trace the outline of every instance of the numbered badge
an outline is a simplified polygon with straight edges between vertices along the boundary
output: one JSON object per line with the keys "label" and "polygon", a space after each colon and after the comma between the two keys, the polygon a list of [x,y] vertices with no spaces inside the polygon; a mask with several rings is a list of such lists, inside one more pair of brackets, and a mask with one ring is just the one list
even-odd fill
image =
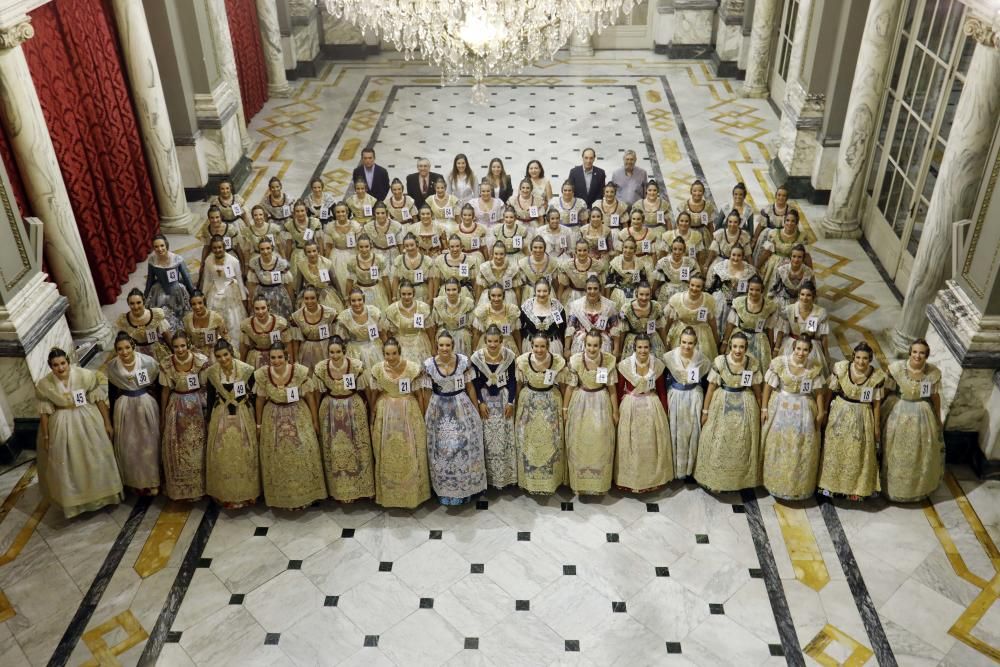
{"label": "numbered badge", "polygon": [[606,384],[608,380],[609,375],[607,367],[599,367],[596,372],[596,382],[600,384]]}
{"label": "numbered badge", "polygon": [[812,333],[816,333],[818,329],[819,322],[817,317],[811,315],[806,321],[806,331]]}
{"label": "numbered badge", "polygon": [[299,401],[299,388],[296,386],[286,387],[286,403],[293,403]]}
{"label": "numbered badge", "polygon": [[707,211],[703,211],[700,215],[700,218],[702,225],[707,225],[709,216],[708,215]]}
{"label": "numbered badge", "polygon": [[395,234],[391,233],[387,233],[385,236],[386,242],[387,247],[396,247],[397,243]]}
{"label": "numbered badge", "polygon": [[422,284],[424,281],[424,274],[423,270],[416,270],[414,273],[414,281],[413,279],[414,284]]}
{"label": "numbered badge", "polygon": [[275,241],[273,233],[268,233],[262,238],[265,238],[273,245]]}
{"label": "numbered badge", "polygon": [[763,333],[765,325],[765,321],[763,318],[759,318],[756,322],[755,327],[755,331],[758,333]]}
{"label": "numbered badge", "polygon": [[873,401],[874,391],[872,388],[867,387],[862,389],[860,397],[860,401],[863,403],[870,403]]}
{"label": "numbered badge", "polygon": [[695,367],[687,368],[687,384],[696,384],[700,382],[699,370]]}
{"label": "numbered badge", "polygon": [[377,325],[371,325],[367,327],[368,336],[370,341],[373,341],[379,338],[379,331]]}
{"label": "numbered badge", "polygon": [[529,217],[535,218],[539,217],[539,210],[537,206],[531,206],[528,211]]}
{"label": "numbered badge", "polygon": [[919,394],[921,398],[928,398],[931,396],[932,388],[932,384],[929,380],[924,380],[920,381]]}
{"label": "numbered badge", "polygon": [[596,325],[595,323],[595,328],[602,330],[606,329],[608,324],[608,319],[604,316],[600,316],[597,320]]}
{"label": "numbered badge", "polygon": [[413,317],[413,324],[414,328],[423,329],[425,324],[424,319],[424,315],[420,313],[415,313]]}
{"label": "numbered badge", "polygon": [[688,256],[694,259],[695,258],[697,257],[697,249],[693,246],[688,248]]}
{"label": "numbered badge", "polygon": [[458,328],[465,328],[467,325],[467,319],[466,315],[460,315],[457,321],[457,324]]}
{"label": "numbered badge", "polygon": [[178,282],[179,276],[177,269],[168,269],[166,272],[166,276],[168,283],[174,283]]}
{"label": "numbered badge", "polygon": [[146,330],[145,338],[147,344],[155,344],[158,339],[158,335],[156,331]]}
{"label": "numbered badge", "polygon": [[647,254],[651,252],[652,248],[652,244],[650,240],[646,239],[641,242],[641,252]]}
{"label": "numbered badge", "polygon": [[400,378],[398,382],[398,388],[399,392],[403,394],[407,394],[411,392],[411,381],[406,378]]}
{"label": "numbered badge", "polygon": [[550,386],[555,383],[556,373],[552,369],[548,369],[544,371],[543,381],[545,385]]}
{"label": "numbered badge", "polygon": [[813,383],[810,378],[806,378],[801,381],[800,390],[801,394],[811,394],[813,387]]}
{"label": "numbered badge", "polygon": [[737,292],[742,293],[746,293],[748,288],[748,281],[744,280],[739,280],[737,284]]}
{"label": "numbered badge", "polygon": [[658,211],[656,214],[656,220],[658,224],[664,224],[665,218],[665,213],[662,211]]}
{"label": "numbered badge", "polygon": [[563,318],[561,313],[557,310],[552,312],[552,316],[553,322],[557,325],[561,325],[563,322]]}
{"label": "numbered badge", "polygon": [[74,406],[79,407],[86,405],[87,399],[85,390],[79,389],[81,390],[74,390],[72,393],[72,397]]}
{"label": "numbered badge", "polygon": [[507,336],[511,335],[511,330],[512,332],[511,325],[509,324],[503,324],[501,327],[501,331],[502,335]]}
{"label": "numbered badge", "polygon": [[571,211],[569,214],[569,223],[570,225],[574,225],[578,223],[578,215],[577,211]]}
{"label": "numbered badge", "polygon": [[213,331],[204,331],[204,339],[205,345],[210,346],[214,345],[217,341],[218,337],[217,332]]}
{"label": "numbered badge", "polygon": [[372,216],[372,212],[373,210],[371,205],[364,205],[363,208],[363,216],[368,217]]}
{"label": "numbered badge", "polygon": [[597,240],[597,246],[598,250],[603,251],[607,251],[607,242],[606,238],[602,237]]}
{"label": "numbered badge", "polygon": [[402,220],[407,221],[412,220],[412,216],[410,210],[406,208],[400,210]]}
{"label": "numbered badge", "polygon": [[342,376],[342,380],[345,390],[356,390],[356,379],[354,374],[347,373]]}
{"label": "numbered badge", "polygon": [[320,340],[327,340],[330,336],[330,328],[328,324],[322,324],[318,326],[318,336]]}
{"label": "numbered badge", "polygon": [[223,274],[225,278],[231,279],[235,278],[235,270],[231,265],[227,264],[223,268]]}
{"label": "numbered badge", "polygon": [[470,245],[471,249],[476,250],[480,248],[480,241],[479,237],[472,237],[470,240]]}
{"label": "numbered badge", "polygon": [[319,278],[321,282],[328,283],[330,282],[330,274],[329,270],[325,269],[319,269]]}
{"label": "numbered badge", "polygon": [[281,331],[271,331],[269,334],[269,340],[271,344],[273,344],[281,342]]}
{"label": "numbered badge", "polygon": [[330,218],[330,210],[328,206],[322,206],[319,212],[319,216],[321,220],[326,220]]}
{"label": "numbered badge", "polygon": [[347,248],[354,248],[356,245],[356,236],[354,232],[349,232],[345,238]]}
{"label": "numbered badge", "polygon": [[245,382],[241,381],[235,381],[233,387],[233,393],[236,398],[242,398],[246,396],[247,390]]}
{"label": "numbered badge", "polygon": [[753,376],[753,372],[750,370],[745,370],[741,372],[740,385],[743,387],[748,387],[752,386]]}
{"label": "numbered badge", "polygon": [[651,319],[647,321],[646,328],[646,334],[651,336],[655,333],[656,329],[656,322]]}
{"label": "numbered badge", "polygon": [[148,371],[141,368],[136,370],[135,377],[136,383],[141,386],[150,384],[150,379]]}
{"label": "numbered badge", "polygon": [[377,280],[380,278],[380,274],[379,267],[374,265],[369,268],[369,276],[371,280]]}
{"label": "numbered badge", "polygon": [[680,280],[684,282],[689,281],[690,277],[690,267],[682,266],[680,269]]}
{"label": "numbered badge", "polygon": [[186,386],[188,391],[196,390],[200,388],[200,383],[199,378],[197,374],[187,374],[185,378]]}
{"label": "numbered badge", "polygon": [[508,276],[504,278],[503,283],[503,289],[506,290],[511,290],[513,286],[512,283],[512,278]]}
{"label": "numbered badge", "polygon": [[432,248],[436,248],[440,247],[441,243],[440,242],[440,237],[436,235],[435,235],[431,237],[431,246]]}
{"label": "numbered badge", "polygon": [[228,236],[224,236],[223,239],[224,247],[227,251],[232,249],[232,238]]}
{"label": "numbered badge", "polygon": [[270,271],[270,282],[272,285],[282,283],[282,275],[280,271]]}
{"label": "numbered badge", "polygon": [[463,375],[458,375],[453,378],[453,384],[454,388],[453,391],[460,391],[465,389],[465,381]]}
{"label": "numbered badge", "polygon": [[459,264],[458,270],[459,276],[463,278],[468,278],[470,274],[469,267],[466,263]]}
{"label": "numbered badge", "polygon": [[614,228],[620,227],[620,214],[612,214],[610,217],[610,226]]}
{"label": "numbered badge", "polygon": [[700,307],[696,312],[696,317],[697,321],[702,322],[706,322],[708,318],[708,309],[704,307]]}
{"label": "numbered badge", "polygon": [[512,239],[512,247],[515,249],[523,249],[523,237],[519,235],[515,235]]}
{"label": "numbered badge", "polygon": [[492,223],[496,223],[498,219],[498,215],[497,211],[491,211],[489,215],[489,221]]}
{"label": "numbered badge", "polygon": [[231,209],[234,216],[240,216],[243,214],[243,210],[240,204],[234,201],[231,206]]}
{"label": "numbered badge", "polygon": [[564,236],[559,238],[559,247],[562,249],[566,249],[568,245],[567,239]]}
{"label": "numbered badge", "polygon": [[290,206],[286,204],[282,206],[281,210],[282,216],[283,218],[287,218],[291,216],[292,212]]}
{"label": "numbered badge", "polygon": [[453,218],[454,216],[454,211],[453,207],[449,206],[445,206],[447,207],[444,207],[444,216],[447,218]]}

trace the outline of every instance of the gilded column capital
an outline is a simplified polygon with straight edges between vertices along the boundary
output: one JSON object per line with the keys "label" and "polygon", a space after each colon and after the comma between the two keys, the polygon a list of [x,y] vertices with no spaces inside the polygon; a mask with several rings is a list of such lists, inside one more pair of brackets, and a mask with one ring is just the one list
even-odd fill
{"label": "gilded column capital", "polygon": [[995,48],[1000,48],[1000,31],[995,23],[974,14],[970,13],[965,20],[963,28],[965,35],[973,37],[977,42],[985,46]]}
{"label": "gilded column capital", "polygon": [[34,33],[34,29],[30,24],[30,18],[26,17],[23,21],[0,29],[0,49],[11,49],[19,46],[25,41],[33,37]]}

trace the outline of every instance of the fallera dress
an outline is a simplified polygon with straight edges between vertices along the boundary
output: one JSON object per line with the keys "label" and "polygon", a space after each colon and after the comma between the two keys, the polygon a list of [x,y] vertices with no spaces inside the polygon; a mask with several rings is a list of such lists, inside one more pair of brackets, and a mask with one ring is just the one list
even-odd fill
{"label": "fallera dress", "polygon": [[778,307],[773,303],[762,299],[761,303],[755,306],[748,302],[748,296],[740,296],[733,300],[732,307],[728,313],[728,323],[734,325],[733,333],[739,331],[745,334],[748,340],[747,352],[756,358],[763,368],[769,367],[772,358],[771,343],[766,330],[775,328],[775,314]]}
{"label": "fallera dress", "polygon": [[179,362],[173,355],[162,362],[159,377],[160,384],[171,390],[164,413],[161,450],[166,496],[173,500],[195,500],[205,495],[206,393],[201,373],[209,366],[207,357],[196,352],[190,352],[186,362]]}
{"label": "fallera dress", "polygon": [[664,485],[674,478],[673,456],[667,412],[667,393],[664,379],[666,374],[665,364],[651,355],[647,361],[648,370],[640,375],[638,362],[634,354],[618,363],[619,421],[617,429],[617,453],[614,466],[614,485],[631,492],[640,493],[651,491]]}
{"label": "fallera dress", "polygon": [[432,355],[432,346],[428,331],[433,325],[433,318],[430,307],[424,302],[415,300],[411,306],[409,315],[404,313],[400,302],[392,303],[384,312],[382,321],[385,329],[389,335],[396,337],[401,347],[401,355],[407,360],[422,365],[424,360]]}
{"label": "fallera dress", "polygon": [[370,371],[372,388],[380,394],[376,402],[372,441],[374,454],[376,502],[384,507],[416,508],[430,497],[430,484],[425,423],[415,392],[427,383],[421,379],[421,365],[408,361],[399,378],[391,377],[386,373],[384,363],[378,363]]}
{"label": "fallera dress", "polygon": [[714,297],[710,294],[702,293],[700,302],[693,304],[689,303],[687,297],[687,291],[673,295],[669,300],[666,310],[666,317],[673,322],[667,334],[667,346],[672,349],[676,348],[680,342],[681,335],[684,329],[689,326],[696,331],[698,349],[709,359],[714,359],[718,354],[718,348],[712,333],[715,328],[714,314],[716,306]]}
{"label": "fallera dress", "polygon": [[291,323],[291,337],[299,343],[296,361],[305,366],[311,371],[318,362],[327,358],[329,341],[335,332],[335,324],[338,311],[327,306],[320,306],[316,312],[307,312],[304,307],[293,313]]}
{"label": "fallera dress", "polygon": [[506,418],[504,412],[507,405],[514,405],[516,397],[516,382],[514,368],[515,354],[505,347],[501,347],[501,359],[497,364],[487,361],[484,350],[478,350],[471,356],[471,363],[475,371],[474,385],[479,402],[486,404],[488,416],[483,422],[483,433],[487,481],[490,486],[500,488],[517,483],[517,457],[514,434],[514,417]]}
{"label": "fallera dress", "polygon": [[651,355],[660,359],[666,351],[664,343],[660,335],[660,331],[665,325],[662,305],[656,301],[650,301],[650,311],[644,316],[638,315],[636,311],[637,302],[634,300],[623,306],[621,313],[621,323],[623,338],[622,351],[621,355],[623,359],[631,355],[635,349],[635,340],[638,335],[645,334],[650,337]]}
{"label": "fallera dress", "polygon": [[447,330],[453,337],[455,354],[472,355],[472,327],[475,305],[471,297],[467,297],[460,294],[456,304],[449,304],[446,296],[441,296],[434,299],[432,312],[435,325],[441,330]]}
{"label": "fallera dress", "polygon": [[368,374],[360,359],[345,357],[338,368],[328,359],[317,362],[313,370],[314,382],[320,394],[319,412],[320,430],[319,438],[327,487],[332,497],[342,503],[375,496],[374,462],[367,407],[359,392],[368,387]]}
{"label": "fallera dress", "polygon": [[107,381],[103,374],[73,366],[65,386],[50,372],[36,385],[35,391],[39,414],[48,415],[48,442],[39,439],[37,467],[40,487],[45,497],[68,518],[123,501],[123,488],[113,446],[105,430],[103,418],[95,403],[108,400]]}
{"label": "fallera dress", "polygon": [[376,306],[365,305],[365,317],[362,322],[356,322],[353,317],[353,311],[349,308],[341,311],[337,318],[336,324],[338,333],[345,341],[347,345],[346,356],[360,360],[366,369],[372,369],[383,360],[382,347],[382,342],[380,337],[382,313]]}
{"label": "fallera dress", "polygon": [[[780,354],[786,356],[790,355],[794,348],[794,342],[804,333],[808,333],[814,337],[813,345],[807,363],[820,365],[824,374],[829,373],[828,361],[823,351],[819,338],[829,334],[828,314],[825,309],[815,304],[805,318],[800,314],[799,303],[795,302],[786,306],[783,312],[776,319],[775,331],[782,331],[786,335],[782,341]],[[775,349],[775,355],[780,352]]]}
{"label": "fallera dress", "polygon": [[189,294],[195,290],[190,275],[182,256],[168,251],[165,264],[161,265],[157,263],[155,252],[151,254],[147,260],[147,274],[144,292],[147,307],[163,308],[173,330],[178,330],[184,314],[190,310]]}
{"label": "fallera dress", "polygon": [[940,392],[941,372],[936,366],[926,363],[922,377],[914,378],[906,359],[889,364],[885,388],[888,395],[882,406],[883,451],[881,472],[883,489],[888,498],[896,502],[916,502],[930,495],[941,483],[944,470],[944,447],[942,427],[935,413],[930,397]]}
{"label": "fallera dress", "polygon": [[159,308],[147,308],[149,314],[146,319],[133,320],[129,310],[118,317],[115,323],[116,330],[128,333],[136,343],[136,351],[154,358],[159,362],[170,356],[170,350],[162,339],[163,334],[173,334],[164,310]]}
{"label": "fallera dress", "polygon": [[520,385],[518,393],[515,417],[515,441],[517,449],[518,485],[530,493],[553,494],[564,481],[566,474],[566,459],[562,413],[562,394],[559,386],[566,363],[563,357],[551,354],[551,363],[548,369],[536,364],[532,352],[518,356],[515,363],[517,381]]}
{"label": "fallera dress", "polygon": [[253,503],[261,495],[261,480],[258,449],[258,441],[253,410],[254,367],[234,358],[232,373],[227,373],[216,363],[204,373],[210,411],[205,455],[206,493],[225,507],[237,507]]}
{"label": "fallera dress", "polygon": [[609,391],[616,391],[617,371],[614,355],[608,352],[601,352],[598,361],[585,363],[585,352],[580,352],[572,355],[567,367],[566,385],[574,388],[566,415],[566,432],[565,445],[567,456],[568,484],[574,492],[581,495],[598,495],[606,493],[610,488],[612,481],[616,434],[616,425],[612,418],[612,405]]}
{"label": "fallera dress", "polygon": [[183,329],[188,336],[190,346],[196,351],[206,356],[210,364],[214,362],[214,345],[222,338],[229,339],[232,334],[228,328],[226,323],[221,314],[213,310],[207,310],[207,324],[202,327],[194,326],[194,314],[190,311],[183,316]]}
{"label": "fallera dress", "polygon": [[339,293],[345,288],[334,285],[334,266],[330,259],[318,256],[316,265],[311,265],[306,258],[299,261],[296,268],[296,293],[295,308],[301,308],[303,304],[302,298],[305,287],[312,287],[316,289],[319,303],[338,312],[346,307]]}
{"label": "fallera dress", "polygon": [[701,429],[700,421],[704,398],[704,386],[712,362],[696,348],[691,360],[685,360],[681,355],[679,349],[673,349],[663,357],[668,377],[666,378],[670,433],[674,456],[674,473],[677,478],[683,478],[693,474],[698,451]]}
{"label": "fallera dress", "polygon": [[257,368],[266,367],[269,363],[269,349],[274,343],[281,342],[287,346],[291,340],[291,333],[287,320],[283,317],[272,314],[264,324],[260,323],[255,315],[243,320],[240,326],[242,349],[247,352],[246,362]]}
{"label": "fallera dress", "polygon": [[289,263],[284,258],[274,255],[270,264],[265,267],[258,256],[250,260],[247,283],[256,285],[254,298],[263,298],[268,304],[270,312],[286,319],[290,316],[293,310],[292,301],[288,291],[288,285],[293,284],[293,277]]}
{"label": "fallera dress", "polygon": [[159,366],[154,358],[135,352],[135,364],[131,370],[126,369],[123,363],[116,357],[109,362],[106,368],[112,408],[113,440],[115,455],[124,485],[129,488],[144,491],[156,489],[160,486],[160,410],[156,395]]}
{"label": "fallera dress", "polygon": [[572,339],[571,352],[575,353],[583,352],[585,345],[585,339],[587,334],[593,331],[600,334],[602,342],[601,348],[603,352],[610,352],[613,348],[613,338],[620,334],[621,326],[619,319],[620,309],[616,302],[601,296],[596,310],[591,311],[585,296],[569,304],[567,308],[568,324],[566,330],[566,337]]}
{"label": "fallera dress", "polygon": [[[214,256],[207,257],[202,269],[205,274],[203,282],[206,306],[222,316],[229,331],[238,331],[241,323],[246,315],[246,307],[247,291],[243,283],[242,270],[239,261],[226,253],[222,264],[217,264]],[[240,348],[239,341],[233,341],[234,352],[238,355]]]}
{"label": "fallera dress", "polygon": [[388,267],[385,259],[377,255],[373,254],[363,267],[361,257],[353,257],[347,265],[347,278],[353,282],[353,286],[361,290],[365,296],[365,303],[377,307],[381,312],[387,308],[390,302],[384,284],[384,279],[387,275]]}

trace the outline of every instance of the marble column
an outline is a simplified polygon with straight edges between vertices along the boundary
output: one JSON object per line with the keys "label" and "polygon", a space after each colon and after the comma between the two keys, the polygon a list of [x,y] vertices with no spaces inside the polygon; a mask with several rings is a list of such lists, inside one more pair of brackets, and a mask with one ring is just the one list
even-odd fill
{"label": "marble column", "polygon": [[245,153],[250,151],[251,141],[247,128],[247,121],[244,111],[231,35],[227,13],[224,0],[207,0],[206,5],[215,37],[214,42],[217,60],[226,80],[232,83],[233,94],[238,104],[237,113],[241,144]]}
{"label": "marble column", "polygon": [[267,69],[269,97],[290,97],[290,90],[286,76],[280,29],[276,0],[256,0],[256,5],[264,57]]}
{"label": "marble column", "polygon": [[0,28],[0,117],[10,143],[32,209],[45,224],[43,239],[45,255],[49,269],[59,291],[69,302],[67,317],[72,334],[78,338],[90,338],[104,343],[110,339],[111,330],[103,315],[73,211],[46,123],[21,45],[34,34],[28,18],[24,17],[21,21]]}
{"label": "marble column", "polygon": [[712,54],[712,61],[715,68],[716,77],[739,77],[742,73],[737,63],[739,59],[743,39],[742,32],[742,26],[746,9],[744,0],[724,0],[719,6],[716,23],[716,29],[715,48]]}
{"label": "marble column", "polygon": [[146,16],[141,2],[137,0],[113,0],[112,2],[131,90],[134,100],[145,150],[152,178],[152,183],[160,213],[160,227],[163,232],[191,233],[196,223],[186,201],[182,177],[166,103]]}
{"label": "marble column", "polygon": [[771,66],[771,53],[773,46],[776,24],[780,18],[780,0],[756,0],[753,16],[751,38],[746,70],[746,76],[743,88],[743,95],[747,97],[762,98],[767,97],[769,89],[769,74]]}
{"label": "marble column", "polygon": [[582,35],[576,32],[571,36],[569,43],[570,56],[581,57],[588,57],[594,54],[591,35]]}
{"label": "marble column", "polygon": [[950,263],[953,224],[971,216],[1000,112],[1000,52],[997,33],[982,28],[986,23],[971,15],[966,21],[965,30],[981,41],[976,46],[958,105],[926,216],[904,301],[902,320],[892,336],[896,354],[905,354],[910,341],[925,334],[928,326],[926,310],[941,287]]}
{"label": "marble column", "polygon": [[888,77],[892,54],[893,34],[897,26],[902,0],[871,0],[860,47],[854,77],[849,95],[840,148],[829,202],[825,216],[817,225],[825,238],[861,238],[860,210],[866,166],[878,128],[877,114]]}

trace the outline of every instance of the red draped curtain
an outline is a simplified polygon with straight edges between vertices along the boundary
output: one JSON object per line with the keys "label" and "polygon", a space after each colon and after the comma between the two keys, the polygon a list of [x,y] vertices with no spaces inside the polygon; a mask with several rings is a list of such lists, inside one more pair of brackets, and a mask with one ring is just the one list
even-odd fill
{"label": "red draped curtain", "polygon": [[35,36],[22,45],[66,185],[101,303],[113,303],[138,262],[146,258],[158,228],[158,214],[119,46],[112,8],[106,0],[55,0],[30,13]]}
{"label": "red draped curtain", "polygon": [[266,66],[264,59],[258,22],[255,0],[225,0],[226,9],[231,36],[245,117],[248,124],[255,114],[259,112],[268,98]]}

